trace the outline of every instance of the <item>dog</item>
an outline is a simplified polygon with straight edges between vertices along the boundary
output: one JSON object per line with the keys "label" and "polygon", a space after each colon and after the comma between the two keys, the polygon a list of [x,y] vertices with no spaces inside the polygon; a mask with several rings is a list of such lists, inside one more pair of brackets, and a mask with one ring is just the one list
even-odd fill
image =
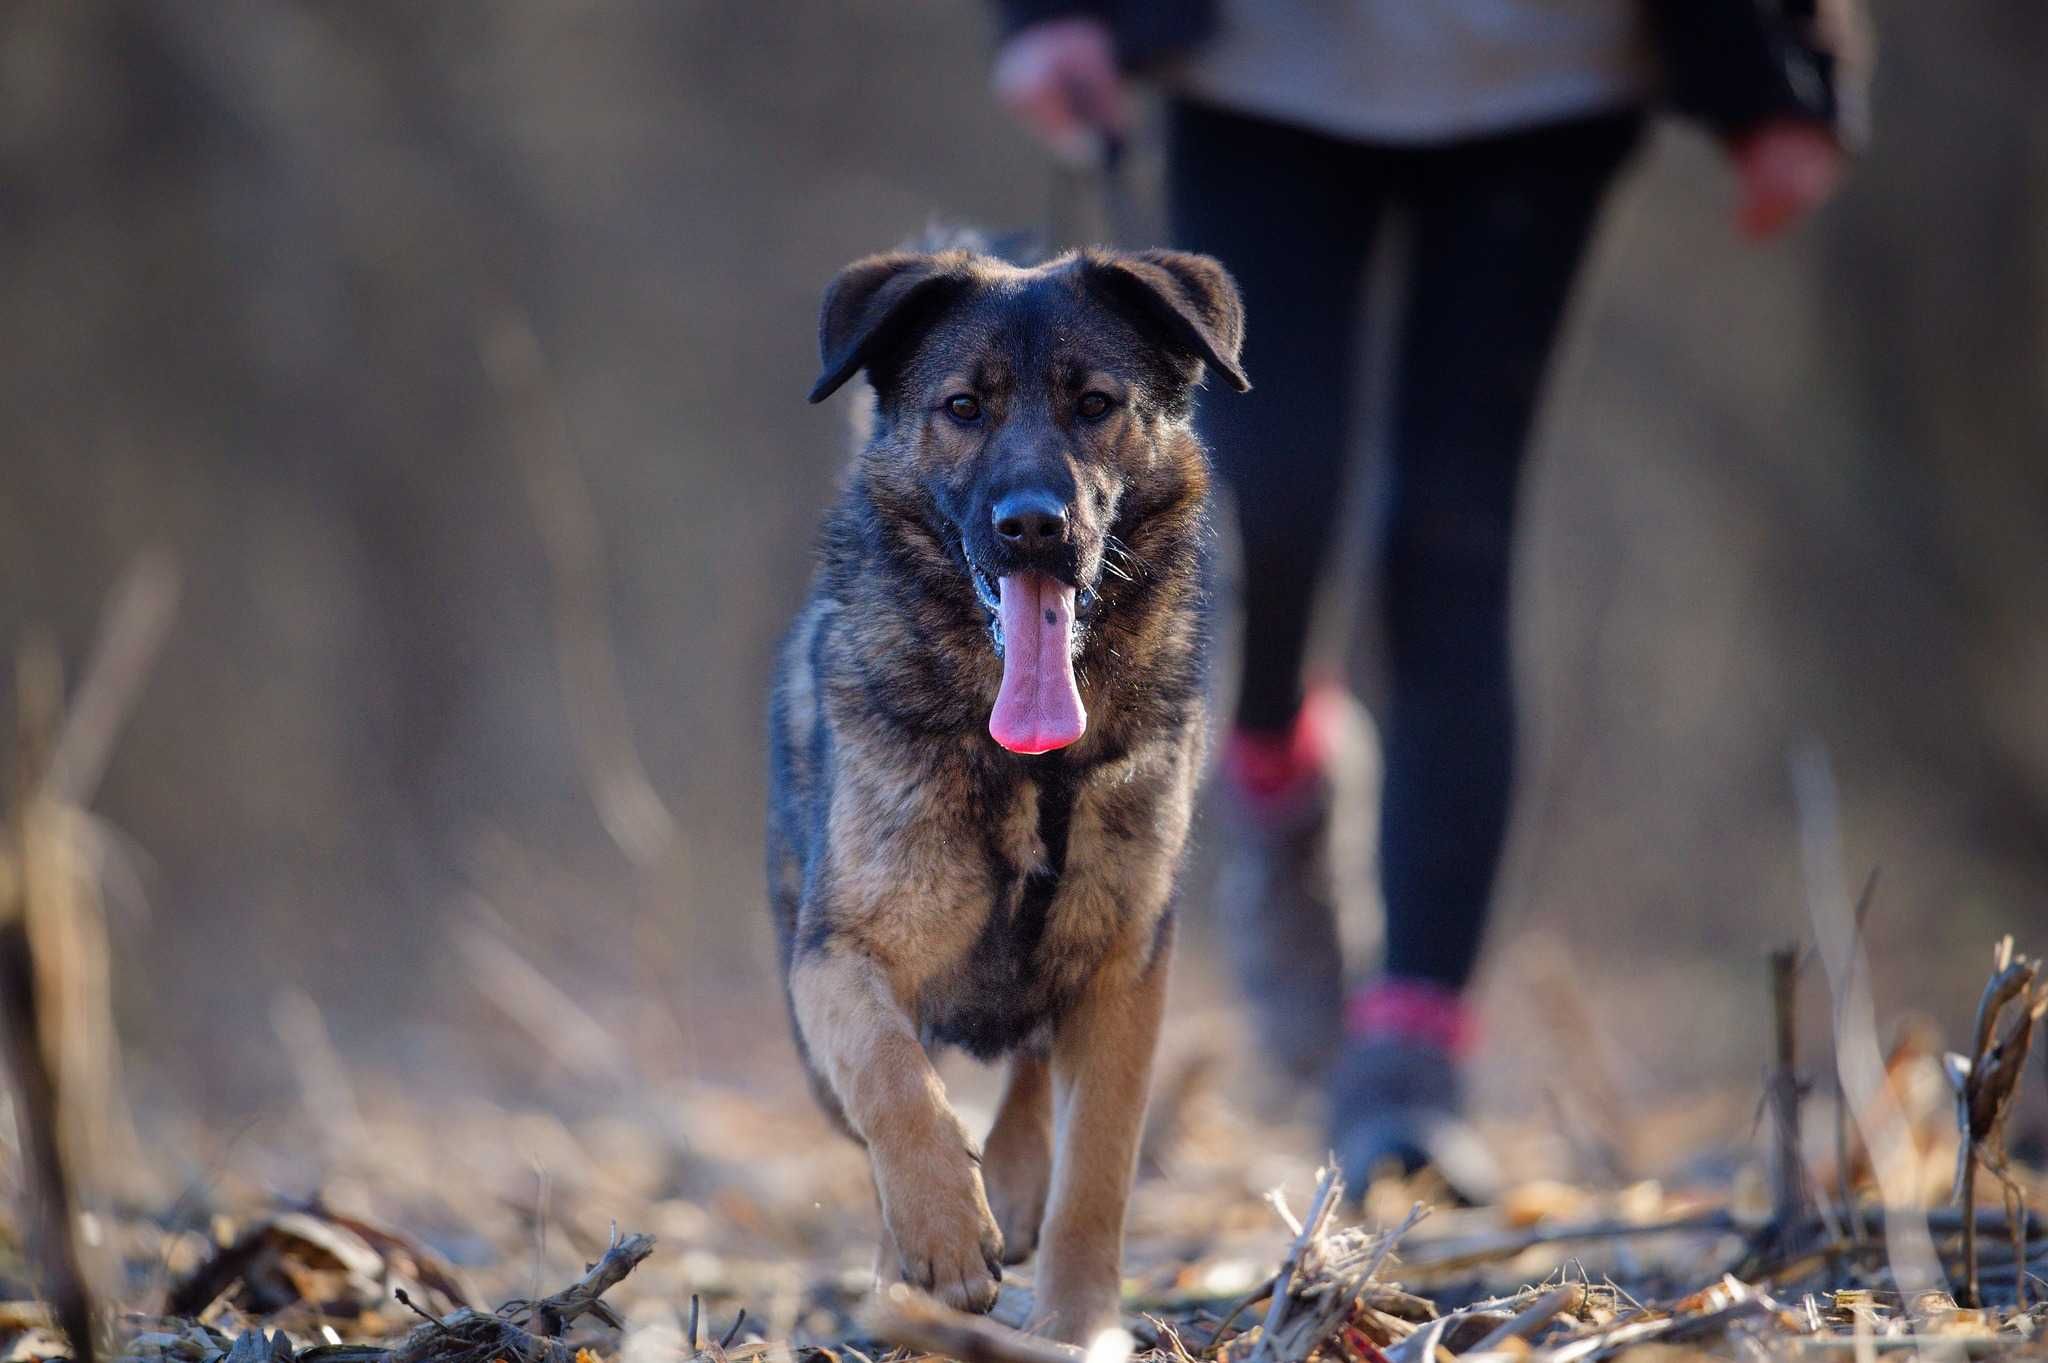
{"label": "dog", "polygon": [[[1006,1265],[1037,1253],[1037,1306],[1050,1334],[1079,1343],[1118,1320],[1122,1233],[1173,938],[1172,893],[1205,746],[1203,587],[1208,465],[1190,419],[1205,372],[1242,391],[1243,310],[1235,282],[1216,260],[1184,252],[1080,250],[1029,269],[960,249],[870,256],[839,273],[822,302],[817,403],[865,370],[875,398],[867,438],[822,529],[819,570],[780,654],[771,710],[767,877],[798,1048],[825,1109],[868,1150],[884,1228],[881,1267],[961,1310],[989,1311]],[[929,1055],[943,1045],[1011,1064],[997,1119],[979,1150],[949,1105]]]}

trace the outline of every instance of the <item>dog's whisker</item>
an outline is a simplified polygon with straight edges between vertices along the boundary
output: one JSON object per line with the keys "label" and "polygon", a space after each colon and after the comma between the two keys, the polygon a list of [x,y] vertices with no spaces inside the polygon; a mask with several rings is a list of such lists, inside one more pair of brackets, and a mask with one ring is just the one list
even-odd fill
{"label": "dog's whisker", "polygon": [[1105,545],[1106,549],[1105,562],[1109,554],[1113,554],[1143,575],[1150,576],[1151,572],[1149,564],[1118,537],[1112,534],[1106,537]]}

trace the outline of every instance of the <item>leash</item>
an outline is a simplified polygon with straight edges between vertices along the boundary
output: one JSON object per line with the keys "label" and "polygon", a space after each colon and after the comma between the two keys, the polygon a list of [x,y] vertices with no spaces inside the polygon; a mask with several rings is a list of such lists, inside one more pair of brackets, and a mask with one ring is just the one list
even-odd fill
{"label": "leash", "polygon": [[1138,223],[1134,201],[1125,170],[1127,147],[1125,135],[1111,130],[1087,113],[1088,101],[1078,90],[1069,90],[1068,103],[1094,128],[1090,152],[1078,162],[1063,159],[1055,163],[1051,184],[1046,227],[1046,244],[1048,257],[1068,248],[1089,245],[1130,246],[1136,243]]}

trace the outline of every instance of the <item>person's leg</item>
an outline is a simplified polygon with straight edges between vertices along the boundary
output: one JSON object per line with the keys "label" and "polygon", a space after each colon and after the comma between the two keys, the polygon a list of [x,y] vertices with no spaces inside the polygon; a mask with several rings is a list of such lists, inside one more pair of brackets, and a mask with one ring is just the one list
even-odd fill
{"label": "person's leg", "polygon": [[1414,217],[1412,272],[1399,350],[1382,568],[1388,674],[1380,854],[1386,921],[1385,977],[1352,999],[1349,1021],[1354,1041],[1338,1084],[1336,1121],[1350,1164],[1397,1153],[1407,1162],[1438,1152],[1384,1148],[1399,1133],[1371,1117],[1405,1093],[1427,1107],[1456,1110],[1455,1062],[1468,1030],[1460,997],[1477,957],[1510,811],[1515,739],[1509,620],[1509,585],[1517,496],[1527,444],[1559,324],[1604,195],[1639,134],[1639,118],[1624,113],[1415,152],[1403,168]]}
{"label": "person's leg", "polygon": [[1333,894],[1323,865],[1330,819],[1328,708],[1303,705],[1302,668],[1313,609],[1350,463],[1352,390],[1362,277],[1375,229],[1384,158],[1307,130],[1183,103],[1171,109],[1168,181],[1175,245],[1216,255],[1234,274],[1244,297],[1248,330],[1243,359],[1253,389],[1204,399],[1199,424],[1222,478],[1234,496],[1242,540],[1243,641],[1234,728],[1224,744],[1222,801],[1228,850],[1215,904],[1219,925],[1251,1010],[1264,1057],[1299,1079],[1320,1077],[1341,1038],[1343,975]]}
{"label": "person's leg", "polygon": [[1253,386],[1249,393],[1205,398],[1198,421],[1218,471],[1236,498],[1244,553],[1245,641],[1235,723],[1248,732],[1278,737],[1291,730],[1302,700],[1301,669],[1317,582],[1323,570],[1350,460],[1351,402],[1362,278],[1379,208],[1371,155],[1355,145],[1299,128],[1195,104],[1177,103],[1169,111],[1169,207],[1174,244],[1216,256],[1236,277],[1246,308],[1247,330],[1242,360]]}

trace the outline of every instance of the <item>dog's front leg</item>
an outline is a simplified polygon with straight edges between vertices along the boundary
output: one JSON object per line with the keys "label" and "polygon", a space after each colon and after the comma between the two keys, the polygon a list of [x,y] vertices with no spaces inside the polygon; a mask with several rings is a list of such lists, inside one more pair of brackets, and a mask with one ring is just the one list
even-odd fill
{"label": "dog's front leg", "polygon": [[952,1108],[907,1013],[873,959],[857,952],[827,947],[799,957],[791,973],[791,1000],[807,1051],[835,1094],[850,1126],[868,1148],[886,1230],[896,1248],[905,1280],[959,1309],[985,1313],[995,1303],[1001,1272],[1002,1240],[987,1203],[974,1149]]}
{"label": "dog's front leg", "polygon": [[1168,953],[1161,949],[1134,979],[1124,972],[1105,969],[1058,1025],[1052,1050],[1055,1144],[1051,1197],[1040,1250],[1039,1306],[1052,1336],[1084,1346],[1098,1331],[1118,1323],[1123,1229],[1165,993]]}

